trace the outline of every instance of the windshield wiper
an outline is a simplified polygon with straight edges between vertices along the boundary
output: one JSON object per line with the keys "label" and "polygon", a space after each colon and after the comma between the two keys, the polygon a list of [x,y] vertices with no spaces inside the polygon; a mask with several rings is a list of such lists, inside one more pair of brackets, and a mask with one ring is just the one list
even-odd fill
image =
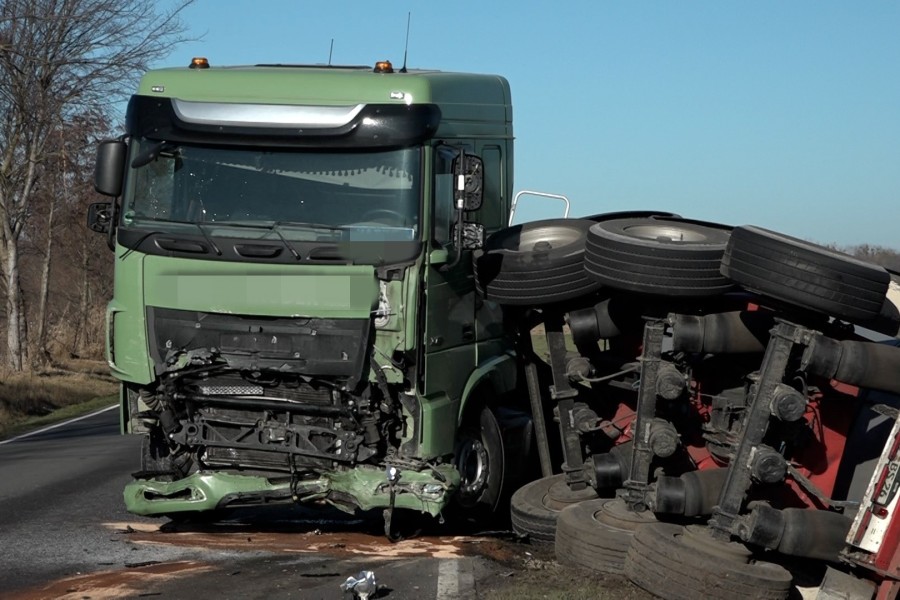
{"label": "windshield wiper", "polygon": [[[259,229],[264,229],[275,233],[297,261],[303,259],[297,251],[282,234],[280,227],[284,223],[276,221],[270,225],[262,224],[222,221],[224,222],[217,222],[217,225],[228,227],[248,228]],[[334,230],[340,229],[322,225]]]}
{"label": "windshield wiper", "polygon": [[282,234],[279,228],[279,223],[274,221],[270,228],[270,230],[276,233],[277,235],[292,254],[297,261],[301,260],[301,256]]}
{"label": "windshield wiper", "polygon": [[294,256],[298,260],[302,260],[299,254],[283,235],[280,228],[283,226],[293,226],[307,228],[311,230],[322,229],[331,232],[343,232],[344,228],[340,226],[336,226],[322,223],[308,222],[282,221],[275,221],[270,225],[253,223],[230,221],[224,221],[216,224],[224,226],[264,229],[274,232],[281,240]]}
{"label": "windshield wiper", "polygon": [[[155,219],[147,217],[142,217],[139,219],[159,223],[172,223],[192,225],[198,228],[206,241],[207,241],[218,256],[222,256],[222,252],[209,235],[205,229],[200,223],[183,221],[172,221],[159,219]],[[123,259],[129,254],[134,251],[148,238],[153,235],[171,233],[157,230],[152,230],[142,235],[133,245],[125,247],[128,249],[118,258]]]}
{"label": "windshield wiper", "polygon": [[[223,221],[219,222],[208,222],[204,225],[213,225],[221,227],[230,227],[263,230],[273,232],[298,262],[303,259],[300,254],[282,233],[281,227],[286,225],[304,227],[315,229],[325,229],[332,232],[338,232],[343,231],[342,227],[316,223],[286,222],[275,221],[270,224],[262,223],[253,223],[230,221]],[[212,239],[203,225],[197,222],[157,219],[149,217],[140,217],[140,220],[158,223],[171,223],[181,225],[189,225],[197,227],[203,236],[218,256],[222,256],[222,252]],[[127,254],[136,249],[145,240],[152,235],[172,232],[150,231],[141,237],[137,242],[128,248]]]}
{"label": "windshield wiper", "polygon": [[201,233],[205,239],[210,245],[215,252],[217,256],[222,256],[222,252],[209,235],[201,224],[197,222],[191,223],[196,226]]}

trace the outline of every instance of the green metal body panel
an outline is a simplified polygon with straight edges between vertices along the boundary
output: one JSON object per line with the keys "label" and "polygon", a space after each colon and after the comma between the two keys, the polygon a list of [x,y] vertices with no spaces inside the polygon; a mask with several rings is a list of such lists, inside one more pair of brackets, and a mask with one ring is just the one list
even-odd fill
{"label": "green metal body panel", "polygon": [[107,308],[107,359],[113,375],[121,380],[148,385],[153,379],[153,366],[149,356],[144,298],[143,255],[136,253],[128,253],[120,246],[116,246],[114,296]]}
{"label": "green metal body panel", "polygon": [[145,255],[117,247],[114,300],[109,304],[107,324],[111,324],[107,357],[114,375],[123,380],[146,385],[153,380],[153,365],[148,352],[146,306],[245,315],[293,317],[297,316],[335,318],[369,317],[377,304],[378,284],[371,266],[327,266],[255,264],[203,261]]}
{"label": "green metal body panel", "polygon": [[378,286],[372,266],[330,266],[253,264],[193,260],[152,256],[147,256],[144,261],[145,303],[149,306],[222,313],[269,316],[342,318],[369,317],[378,304]]}
{"label": "green metal body panel", "polygon": [[512,392],[516,388],[517,371],[518,367],[515,355],[497,341],[480,344],[479,349],[489,358],[479,364],[469,377],[462,392],[463,404],[459,411],[460,422],[465,411],[468,402],[479,388],[488,390],[493,394],[501,396]]}

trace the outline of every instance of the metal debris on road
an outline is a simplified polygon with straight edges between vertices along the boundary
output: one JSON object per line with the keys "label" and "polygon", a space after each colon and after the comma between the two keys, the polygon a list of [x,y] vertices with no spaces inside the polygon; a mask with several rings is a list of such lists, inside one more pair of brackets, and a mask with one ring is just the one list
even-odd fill
{"label": "metal debris on road", "polygon": [[345,592],[352,592],[355,598],[362,600],[369,600],[370,597],[373,597],[377,590],[377,585],[373,571],[360,571],[355,577],[351,576],[340,586],[341,590]]}

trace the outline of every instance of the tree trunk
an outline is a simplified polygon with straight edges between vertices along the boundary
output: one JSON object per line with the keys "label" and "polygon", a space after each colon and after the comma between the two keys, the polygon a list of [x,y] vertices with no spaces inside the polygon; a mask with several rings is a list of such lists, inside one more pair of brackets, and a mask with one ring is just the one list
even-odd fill
{"label": "tree trunk", "polygon": [[23,368],[21,329],[21,321],[24,316],[21,312],[21,293],[19,277],[18,245],[16,239],[6,239],[5,244],[5,257],[4,272],[7,288],[7,364],[10,369],[16,372],[21,372]]}
{"label": "tree trunk", "polygon": [[52,259],[53,237],[52,233],[56,208],[55,197],[51,197],[47,222],[47,240],[42,268],[42,276],[39,297],[39,305],[37,323],[36,361],[49,362],[49,353],[46,340],[47,324],[47,308],[49,296],[50,276]]}
{"label": "tree trunk", "polygon": [[71,352],[74,355],[79,355],[83,344],[87,327],[88,309],[90,300],[89,277],[89,246],[87,236],[82,236],[82,250],[81,273],[82,277],[79,315]]}
{"label": "tree trunk", "polygon": [[23,370],[27,370],[31,364],[29,359],[30,355],[29,338],[28,313],[25,304],[25,296],[24,291],[20,288],[18,293],[19,311],[19,329],[20,351],[21,361],[23,366]]}

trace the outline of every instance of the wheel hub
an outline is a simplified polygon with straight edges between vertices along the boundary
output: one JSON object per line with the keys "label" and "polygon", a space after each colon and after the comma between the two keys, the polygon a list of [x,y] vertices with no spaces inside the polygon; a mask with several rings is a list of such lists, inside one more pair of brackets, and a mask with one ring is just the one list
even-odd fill
{"label": "wheel hub", "polygon": [[463,496],[476,497],[484,490],[488,477],[488,457],[487,450],[481,440],[469,439],[464,441],[459,451],[458,466],[461,478],[460,491]]}

